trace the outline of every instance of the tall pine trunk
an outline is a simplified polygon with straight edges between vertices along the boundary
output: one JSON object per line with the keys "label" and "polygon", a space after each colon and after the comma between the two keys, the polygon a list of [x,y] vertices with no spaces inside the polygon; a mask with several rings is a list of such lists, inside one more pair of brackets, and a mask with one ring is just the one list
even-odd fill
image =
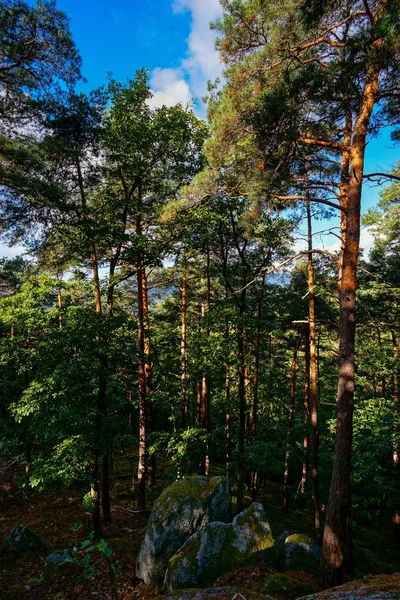
{"label": "tall pine trunk", "polygon": [[291,372],[291,393],[288,418],[287,433],[286,447],[284,469],[284,480],[283,478],[284,487],[283,510],[287,513],[289,510],[289,489],[288,485],[289,479],[289,461],[291,449],[291,440],[292,426],[295,410],[296,388],[297,362],[297,356],[302,337],[302,333],[296,343],[293,353]]}
{"label": "tall pine trunk", "polygon": [[[393,472],[396,489],[399,489],[400,485],[399,452],[399,436],[397,423],[399,414],[399,388],[398,365],[399,356],[397,339],[394,331],[392,329],[393,356],[394,360],[393,385],[393,398],[394,402],[393,419]],[[394,541],[397,547],[400,547],[400,509],[395,509],[392,519],[393,529],[393,535]]]}
{"label": "tall pine trunk", "polygon": [[186,349],[187,327],[187,259],[184,254],[183,261],[182,283],[181,292],[181,344],[180,348],[181,354],[181,425],[182,429],[185,429],[187,425],[188,415],[187,387],[187,378]]}
{"label": "tall pine trunk", "polygon": [[300,487],[300,492],[302,496],[305,494],[306,484],[307,480],[308,464],[309,434],[308,425],[310,414],[309,415],[310,397],[310,355],[309,332],[309,323],[305,330],[305,379],[304,402],[304,425],[303,448],[303,458],[302,475]]}
{"label": "tall pine trunk", "polygon": [[313,259],[312,252],[313,247],[312,240],[312,228],[310,202],[308,195],[309,191],[307,188],[307,200],[306,205],[307,213],[308,235],[308,294],[309,316],[310,369],[311,383],[310,389],[311,393],[311,456],[312,478],[312,494],[314,510],[314,519],[315,535],[317,543],[321,544],[320,514],[319,503],[318,460],[318,453],[319,439],[318,422],[317,399],[317,364],[316,341],[315,305],[314,284]]}
{"label": "tall pine trunk", "polygon": [[[138,304],[138,385],[139,407],[139,447],[138,466],[139,510],[146,510],[146,502],[147,448],[146,440],[147,432],[146,388],[145,363],[145,329],[144,318],[143,293],[144,257],[140,250],[137,257],[137,282]],[[136,220],[136,232],[138,236],[142,236],[141,221],[141,215],[139,210]]]}
{"label": "tall pine trunk", "polygon": [[[261,285],[260,297],[257,308],[257,327],[255,347],[255,363],[254,368],[253,391],[252,420],[252,443],[255,443],[257,436],[258,399],[259,381],[260,356],[261,338],[262,312],[262,307],[265,285],[265,278],[263,274]],[[257,470],[253,470],[252,479],[252,501],[257,502],[258,482],[258,474]]]}
{"label": "tall pine trunk", "polygon": [[239,321],[237,331],[238,368],[238,389],[239,411],[238,451],[237,478],[237,512],[239,513],[243,510],[244,494],[244,458],[246,415],[245,379],[245,362],[244,339],[244,330],[243,321],[245,305],[245,289],[241,294],[241,298],[239,314]]}
{"label": "tall pine trunk", "polygon": [[[94,439],[92,454],[90,461],[91,469],[91,495],[93,507],[92,510],[92,524],[95,538],[101,538],[102,534],[102,530],[100,510],[100,465],[101,449],[103,433],[103,425],[106,408],[106,377],[108,365],[104,346],[105,342],[102,334],[98,334],[97,339],[99,350],[98,360],[99,364],[99,381],[96,408]],[[95,245],[91,238],[91,232],[87,231],[89,239],[89,246],[91,259],[95,301],[95,310],[99,317],[102,315],[102,309],[100,283],[97,254]],[[79,190],[83,212],[83,218],[84,224],[86,227],[86,216],[87,202],[79,158],[76,165]]]}
{"label": "tall pine trunk", "polygon": [[360,214],[366,138],[378,87],[378,73],[374,64],[367,72],[366,81],[360,112],[354,127],[349,156],[349,180],[347,188],[340,198],[342,207],[346,214],[341,266],[341,278],[339,296],[340,315],[339,326],[339,368],[337,406],[336,434],[332,477],[324,530],[321,569],[321,582],[328,587],[342,584],[345,568],[351,568],[351,519],[349,514],[351,501],[351,455],[353,430],[354,393],[355,383],[354,379],[355,371],[354,351],[356,326],[355,319],[356,280],[360,232]]}

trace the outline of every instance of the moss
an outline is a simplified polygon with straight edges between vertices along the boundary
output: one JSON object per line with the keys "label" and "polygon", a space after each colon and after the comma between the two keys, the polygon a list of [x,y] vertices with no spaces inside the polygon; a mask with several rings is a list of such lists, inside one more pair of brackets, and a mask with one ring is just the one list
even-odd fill
{"label": "moss", "polygon": [[304,595],[314,592],[313,587],[301,581],[299,581],[290,576],[283,573],[277,573],[270,576],[263,589],[263,592],[271,596],[282,594],[289,597],[295,594],[300,594]]}
{"label": "moss", "polygon": [[285,538],[285,534],[281,535],[276,544],[276,563],[279,570],[301,570],[317,572],[319,568],[320,556],[321,552],[316,543],[312,538],[300,533],[301,534],[293,534]]}
{"label": "moss", "polygon": [[166,584],[173,589],[184,588],[194,580],[199,587],[210,585],[218,577],[236,567],[240,566],[254,553],[273,546],[273,539],[261,504],[255,504],[239,515],[231,525],[219,522],[213,522],[199,529],[180,549],[169,562]]}

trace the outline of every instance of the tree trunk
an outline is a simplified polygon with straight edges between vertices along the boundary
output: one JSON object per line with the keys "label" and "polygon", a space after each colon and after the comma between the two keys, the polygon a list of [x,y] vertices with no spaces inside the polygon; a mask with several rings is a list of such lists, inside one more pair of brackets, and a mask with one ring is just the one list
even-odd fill
{"label": "tree trunk", "polygon": [[[137,263],[137,280],[138,302],[138,350],[139,354],[138,363],[138,384],[139,406],[139,445],[138,468],[138,476],[139,498],[138,506],[139,510],[146,510],[146,476],[147,472],[146,465],[147,461],[146,458],[147,449],[146,445],[147,425],[146,394],[145,355],[145,330],[144,319],[143,296],[143,284],[144,260],[142,252],[138,252]],[[142,236],[141,225],[141,216],[139,211],[136,221],[136,232],[138,236]]]}
{"label": "tree trunk", "polygon": [[226,474],[227,480],[229,477],[229,471],[231,460],[231,428],[230,421],[231,417],[230,412],[230,370],[229,363],[226,363],[225,378],[226,400],[226,413],[225,417],[226,425]]}
{"label": "tree trunk", "polygon": [[[93,506],[92,515],[92,522],[95,538],[101,538],[102,534],[101,518],[100,513],[100,449],[103,433],[103,424],[106,408],[106,387],[107,381],[106,377],[108,365],[104,347],[105,341],[102,334],[97,334],[97,341],[99,345],[99,384],[96,407],[95,430],[95,437],[93,453],[91,460],[91,494]],[[102,315],[102,309],[100,283],[96,247],[93,241],[91,241],[91,232],[88,230],[90,252],[92,267],[92,274],[94,287],[95,305],[95,310],[98,315]],[[87,203],[80,163],[78,159],[77,164],[77,170],[78,184],[83,212],[83,220],[86,221],[86,213]]]}
{"label": "tree trunk", "polygon": [[309,325],[307,325],[305,329],[305,380],[304,403],[304,424],[305,430],[303,440],[303,458],[302,475],[300,489],[302,495],[304,495],[306,486],[308,467],[309,434],[308,429],[310,397],[310,355],[309,332]]}
{"label": "tree trunk", "polygon": [[[146,394],[146,436],[153,431],[153,414],[151,397],[152,387],[152,371],[151,344],[149,322],[148,293],[146,267],[144,259],[142,257],[142,295],[144,338],[144,363]],[[151,456],[146,458],[146,480],[148,485],[151,486],[155,484],[156,461],[153,453]]]}
{"label": "tree trunk", "polygon": [[291,441],[291,436],[292,426],[295,410],[296,384],[297,362],[297,356],[302,337],[301,333],[295,346],[293,354],[291,373],[291,397],[289,409],[287,432],[287,438],[284,471],[284,489],[283,510],[288,513],[289,509],[289,490],[288,486],[289,474],[289,464]]}
{"label": "tree trunk", "polygon": [[394,358],[393,391],[394,408],[393,413],[393,468],[396,476],[399,477],[399,439],[397,423],[399,412],[399,388],[398,365],[398,360],[399,356],[397,339],[394,331],[392,329],[393,356]]}
{"label": "tree trunk", "polygon": [[[393,398],[394,402],[393,419],[393,472],[395,481],[395,485],[398,490],[399,486],[399,480],[400,476],[399,469],[399,437],[397,424],[399,413],[399,389],[398,366],[398,360],[399,356],[397,339],[394,331],[392,329],[393,356],[394,360],[393,387]],[[400,548],[400,510],[395,510],[392,518],[393,538],[396,546]]]}
{"label": "tree trunk", "polygon": [[348,527],[351,498],[351,455],[353,431],[354,389],[355,364],[354,359],[355,333],[355,306],[357,263],[359,250],[361,197],[366,140],[370,119],[375,102],[378,85],[378,74],[374,63],[366,75],[366,81],[361,108],[354,128],[352,143],[350,150],[349,181],[347,192],[340,196],[342,207],[346,212],[345,234],[344,245],[342,249],[341,278],[339,296],[340,315],[339,328],[339,366],[336,434],[331,485],[327,507],[323,541],[323,550],[321,568],[321,582],[329,587],[342,584],[344,569],[352,566],[345,563],[345,553],[348,561],[349,553],[345,550],[351,546],[351,535]]}
{"label": "tree trunk", "polygon": [[106,523],[111,521],[110,492],[109,464],[109,453],[107,452],[103,454],[103,472],[102,495],[102,499],[103,519]]}
{"label": "tree trunk", "polygon": [[58,319],[59,323],[59,327],[61,330],[62,326],[62,296],[60,282],[57,276],[58,285],[57,288],[57,297],[59,313]]}
{"label": "tree trunk", "polygon": [[[260,296],[257,308],[257,327],[255,349],[255,362],[254,369],[253,392],[252,419],[252,442],[255,443],[257,435],[258,398],[259,376],[260,355],[261,337],[262,313],[262,307],[265,285],[265,278],[263,275],[261,285]],[[258,474],[256,470],[254,470],[252,476],[252,501],[257,502],[257,488]]]}
{"label": "tree trunk", "polygon": [[181,294],[181,348],[180,346],[181,354],[181,425],[182,429],[185,429],[187,425],[188,407],[187,398],[187,385],[186,378],[187,380],[186,348],[187,326],[187,260],[184,254],[183,261],[183,268]]}
{"label": "tree trunk", "polygon": [[315,311],[314,283],[313,262],[312,251],[313,247],[312,240],[312,227],[308,183],[307,186],[307,201],[306,206],[307,212],[308,234],[308,293],[309,315],[309,337],[310,351],[311,399],[311,455],[312,477],[312,494],[314,510],[314,517],[315,535],[317,543],[321,544],[319,497],[318,466],[318,454],[319,438],[318,423],[317,400],[317,369]]}
{"label": "tree trunk", "polygon": [[196,402],[197,406],[196,415],[196,423],[199,428],[201,424],[202,400],[202,380],[198,378],[197,385],[197,398]]}
{"label": "tree trunk", "polygon": [[244,289],[241,294],[242,298],[241,297],[239,320],[237,335],[238,361],[238,388],[239,410],[238,452],[237,481],[237,512],[239,513],[243,510],[244,492],[244,454],[246,407],[245,388],[245,364],[244,341],[244,334],[243,319],[245,303],[245,296],[246,290]]}

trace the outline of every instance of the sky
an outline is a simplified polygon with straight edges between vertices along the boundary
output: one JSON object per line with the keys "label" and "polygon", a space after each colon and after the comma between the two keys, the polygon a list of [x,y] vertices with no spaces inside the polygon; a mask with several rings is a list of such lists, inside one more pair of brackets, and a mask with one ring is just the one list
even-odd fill
{"label": "sky", "polygon": [[[152,106],[173,105],[179,102],[185,104],[197,99],[195,110],[199,116],[204,116],[204,108],[200,99],[207,93],[207,81],[222,75],[222,68],[218,54],[214,49],[215,33],[210,30],[209,24],[221,14],[221,8],[218,0],[150,0],[146,3],[141,0],[57,0],[57,6],[69,16],[72,34],[83,60],[83,73],[88,82],[80,85],[84,92],[107,83],[107,74],[112,73],[117,80],[124,81],[135,76],[135,71],[145,66],[150,72],[150,82],[154,95],[151,101]],[[400,159],[400,146],[395,147],[390,140],[390,131],[384,130],[379,138],[370,140],[366,153],[366,172],[389,171]],[[365,184],[363,192],[363,213],[379,200],[379,189]],[[374,239],[368,229],[363,229],[360,245],[368,250]],[[8,248],[0,243],[0,256],[14,256],[22,252],[20,247]],[[337,250],[336,238],[331,235],[317,242]],[[314,229],[318,230],[335,226],[336,220],[317,222]],[[302,248],[303,241],[299,240],[296,248]]]}

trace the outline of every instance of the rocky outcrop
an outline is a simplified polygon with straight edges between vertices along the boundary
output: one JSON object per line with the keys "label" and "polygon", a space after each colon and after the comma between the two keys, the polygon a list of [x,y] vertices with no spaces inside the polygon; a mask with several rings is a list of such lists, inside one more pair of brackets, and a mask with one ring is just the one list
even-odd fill
{"label": "rocky outcrop", "polygon": [[278,569],[282,571],[289,570],[301,570],[318,572],[321,552],[316,542],[311,538],[303,534],[293,534],[285,537],[286,532],[278,538],[276,545],[276,554],[275,556]]}
{"label": "rocky outcrop", "polygon": [[231,518],[231,505],[229,487],[225,478],[221,477],[210,478],[195,476],[179,480],[164,490],[154,505],[149,521],[144,540],[140,549],[137,561],[136,576],[148,584],[161,585],[170,559],[184,543],[200,527],[204,526],[213,521],[229,522]]}
{"label": "rocky outcrop", "polygon": [[1,551],[8,552],[12,552],[16,554],[22,554],[26,552],[35,552],[39,554],[46,554],[47,549],[45,544],[41,537],[28,528],[22,525],[18,525],[11,530],[7,536],[1,549]]}
{"label": "rocky outcrop", "polygon": [[273,546],[274,542],[269,524],[264,509],[260,503],[254,503],[249,508],[238,515],[231,524],[214,522],[202,527],[193,535],[187,541],[169,561],[164,584],[167,590],[204,587],[210,584],[219,576],[234,568],[239,567],[253,554],[264,550]]}
{"label": "rocky outcrop", "polygon": [[400,596],[400,573],[392,575],[381,575],[369,577],[362,580],[355,580],[344,585],[326,590],[320,593],[304,596],[300,600],[399,600]]}
{"label": "rocky outcrop", "polygon": [[[241,600],[241,598],[249,598],[247,591],[242,590],[230,587],[212,588],[194,591],[192,590],[184,590],[172,595],[168,596],[163,600],[206,600],[210,599],[225,600],[232,600],[235,596],[237,600]],[[251,598],[253,600],[262,600],[266,599],[266,596],[258,594],[253,592]]]}

